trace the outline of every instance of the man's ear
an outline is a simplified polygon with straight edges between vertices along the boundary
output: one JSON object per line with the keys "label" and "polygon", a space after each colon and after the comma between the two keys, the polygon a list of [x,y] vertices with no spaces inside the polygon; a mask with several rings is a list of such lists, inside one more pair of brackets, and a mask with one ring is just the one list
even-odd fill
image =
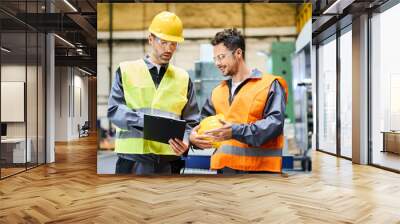
{"label": "man's ear", "polygon": [[236,49],[236,53],[235,51],[236,57],[240,58],[238,57],[241,57],[243,60],[243,52],[241,48]]}
{"label": "man's ear", "polygon": [[151,43],[155,40],[154,39],[151,34],[148,36],[148,42],[151,46],[153,44]]}

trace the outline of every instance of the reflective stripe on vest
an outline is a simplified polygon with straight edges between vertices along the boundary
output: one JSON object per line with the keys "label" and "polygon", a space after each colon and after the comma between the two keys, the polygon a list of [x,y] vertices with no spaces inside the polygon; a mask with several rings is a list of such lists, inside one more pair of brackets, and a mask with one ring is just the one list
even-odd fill
{"label": "reflective stripe on vest", "polygon": [[216,152],[215,154],[221,153],[233,155],[244,156],[282,156],[282,149],[275,149],[255,148],[246,148],[235,146],[223,144]]}
{"label": "reflective stripe on vest", "polygon": [[[150,115],[154,115],[177,119],[181,119],[181,113],[187,102],[187,95],[189,76],[185,70],[169,65],[157,89],[155,86],[148,68],[143,60],[134,61],[121,63],[120,65],[125,101],[128,108]],[[136,154],[146,154],[151,153],[163,155],[176,155],[170,148],[168,144],[147,140],[143,139],[143,133],[140,129],[125,130],[117,128],[115,144],[115,151],[119,153]]]}
{"label": "reflective stripe on vest", "polygon": [[141,108],[136,110],[145,114],[151,115],[155,115],[163,117],[166,117],[174,119],[179,119],[181,118],[180,114],[176,114],[171,112],[163,111],[153,108]]}
{"label": "reflective stripe on vest", "polygon": [[[215,108],[217,114],[224,114],[226,120],[232,123],[241,124],[249,124],[257,121],[263,119],[263,112],[268,99],[269,90],[273,81],[278,80],[286,93],[286,100],[288,91],[286,83],[282,78],[266,74],[259,78],[253,78],[243,85],[235,97],[231,104],[229,104],[229,88],[225,81],[215,88],[212,93],[212,102]],[[211,169],[221,169],[225,167],[229,167],[233,169],[248,171],[260,171],[281,172],[282,154],[283,141],[284,141],[283,135],[280,135],[275,138],[269,140],[259,147],[254,147],[233,139],[222,142],[220,148],[217,149],[216,153],[211,156]]]}

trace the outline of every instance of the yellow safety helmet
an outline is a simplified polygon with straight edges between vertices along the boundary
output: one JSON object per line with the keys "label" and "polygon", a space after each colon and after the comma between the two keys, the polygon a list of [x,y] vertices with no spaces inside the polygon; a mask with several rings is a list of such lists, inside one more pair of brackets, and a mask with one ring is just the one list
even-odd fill
{"label": "yellow safety helmet", "polygon": [[[220,128],[224,125],[218,120],[224,120],[224,115],[222,114],[217,114],[219,115],[210,116],[204,119],[200,122],[200,126],[198,130],[199,135],[200,134],[204,134],[207,131],[218,128]],[[219,142],[215,142],[215,140],[212,144],[214,148],[220,148],[218,147],[222,144]],[[211,138],[210,140],[212,140]]]}
{"label": "yellow safety helmet", "polygon": [[182,42],[184,41],[183,34],[183,27],[182,22],[178,16],[173,13],[167,11],[163,11],[155,16],[153,19],[149,28],[149,32],[153,34],[159,38],[167,41],[176,42]]}

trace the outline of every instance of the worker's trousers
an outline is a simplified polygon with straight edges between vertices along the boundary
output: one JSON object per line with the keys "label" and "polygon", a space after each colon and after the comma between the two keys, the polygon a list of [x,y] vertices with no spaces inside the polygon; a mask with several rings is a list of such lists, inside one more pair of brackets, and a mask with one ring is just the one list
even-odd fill
{"label": "worker's trousers", "polygon": [[237,170],[227,167],[225,167],[216,171],[218,172],[216,173],[226,175],[243,174],[270,174],[274,172],[262,171],[247,171]]}
{"label": "worker's trousers", "polygon": [[167,175],[171,174],[171,166],[170,161],[166,161],[162,160],[158,161],[136,161],[130,160],[120,157],[119,157],[117,162],[116,165],[116,174],[128,174],[145,175],[160,174]]}

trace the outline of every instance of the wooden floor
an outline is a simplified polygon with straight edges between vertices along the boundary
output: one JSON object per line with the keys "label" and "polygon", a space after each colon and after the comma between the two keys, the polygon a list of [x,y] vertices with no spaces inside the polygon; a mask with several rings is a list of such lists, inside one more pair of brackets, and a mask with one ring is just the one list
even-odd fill
{"label": "wooden floor", "polygon": [[376,150],[378,151],[374,151],[373,157],[372,159],[374,164],[375,164],[393,169],[398,170],[400,170],[400,154],[397,154],[389,152],[383,152]]}
{"label": "wooden floor", "polygon": [[5,177],[21,172],[26,170],[25,167],[21,168],[17,167],[19,168],[0,168],[1,170],[1,176],[2,178]]}
{"label": "wooden floor", "polygon": [[291,174],[287,177],[276,175],[245,175],[229,177],[152,177],[114,176],[100,176],[96,174],[96,138],[91,137],[67,144],[57,144],[56,163],[37,168],[0,181],[0,223],[173,223],[375,223],[400,223],[400,175],[368,166],[352,165],[350,161],[340,159],[321,153],[315,153],[313,159],[313,172],[308,174],[303,173]]}
{"label": "wooden floor", "polygon": [[1,168],[1,178],[5,178],[9,176],[14,175],[18,173],[26,171],[28,169],[32,169],[38,166],[36,165],[38,164],[30,164],[28,163],[26,168],[24,164],[18,165],[18,167],[11,167]]}

